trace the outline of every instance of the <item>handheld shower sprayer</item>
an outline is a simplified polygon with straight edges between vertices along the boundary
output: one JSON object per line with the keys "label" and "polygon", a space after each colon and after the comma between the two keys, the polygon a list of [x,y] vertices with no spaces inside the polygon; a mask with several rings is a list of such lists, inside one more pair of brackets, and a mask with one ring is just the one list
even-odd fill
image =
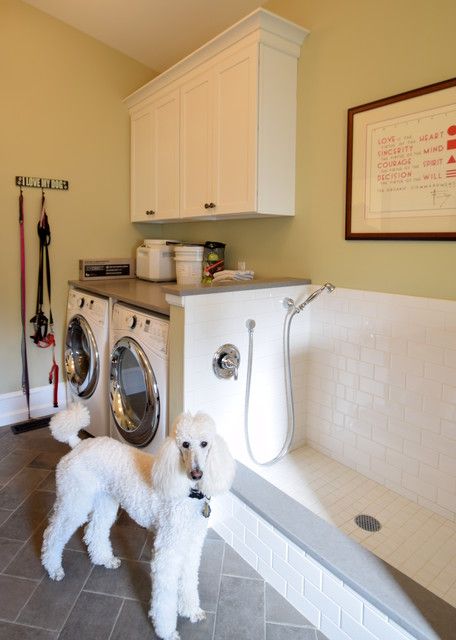
{"label": "handheld shower sprayer", "polygon": [[292,315],[299,313],[309,304],[324,291],[330,293],[335,290],[335,286],[327,281],[323,286],[316,290],[312,293],[300,304],[296,305],[294,300],[290,298],[285,298],[283,301],[283,305],[285,308],[292,309]]}
{"label": "handheld shower sprayer", "polygon": [[328,282],[326,283],[320,288],[315,291],[310,295],[308,297],[305,301],[298,306],[298,312],[302,311],[305,307],[317,297],[324,291],[326,291],[329,293],[334,292],[335,286]]}

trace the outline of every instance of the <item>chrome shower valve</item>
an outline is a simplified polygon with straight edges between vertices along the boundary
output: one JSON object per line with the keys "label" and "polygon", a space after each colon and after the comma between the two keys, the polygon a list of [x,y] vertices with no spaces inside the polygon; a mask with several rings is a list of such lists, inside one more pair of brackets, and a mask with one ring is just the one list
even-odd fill
{"label": "chrome shower valve", "polygon": [[240,363],[240,353],[236,346],[231,344],[224,344],[214,353],[212,364],[214,372],[217,378],[226,379],[233,377],[236,381],[238,378],[238,371]]}

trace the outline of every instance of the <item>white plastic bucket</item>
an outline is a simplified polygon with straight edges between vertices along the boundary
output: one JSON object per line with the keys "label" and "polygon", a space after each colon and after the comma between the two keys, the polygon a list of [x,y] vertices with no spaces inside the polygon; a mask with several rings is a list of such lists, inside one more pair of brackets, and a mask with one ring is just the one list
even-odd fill
{"label": "white plastic bucket", "polygon": [[202,264],[204,247],[200,246],[184,245],[175,247],[176,276],[177,284],[183,285],[200,284],[202,276]]}

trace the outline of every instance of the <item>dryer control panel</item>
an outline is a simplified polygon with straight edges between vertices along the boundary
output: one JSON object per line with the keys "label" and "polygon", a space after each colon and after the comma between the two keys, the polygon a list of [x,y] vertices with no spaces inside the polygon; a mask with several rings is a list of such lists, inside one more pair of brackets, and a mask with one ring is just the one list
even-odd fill
{"label": "dryer control panel", "polygon": [[113,308],[112,328],[115,333],[123,332],[126,335],[134,337],[142,344],[149,347],[162,354],[167,355],[168,347],[169,321],[148,313],[128,307],[125,307],[120,304],[115,304]]}

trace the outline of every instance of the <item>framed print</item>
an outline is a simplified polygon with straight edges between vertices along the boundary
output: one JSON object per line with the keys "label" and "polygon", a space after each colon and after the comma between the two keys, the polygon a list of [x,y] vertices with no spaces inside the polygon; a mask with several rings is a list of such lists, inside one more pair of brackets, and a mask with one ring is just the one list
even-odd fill
{"label": "framed print", "polygon": [[456,78],[349,109],[348,115],[346,218],[346,240],[368,239],[456,240]]}

